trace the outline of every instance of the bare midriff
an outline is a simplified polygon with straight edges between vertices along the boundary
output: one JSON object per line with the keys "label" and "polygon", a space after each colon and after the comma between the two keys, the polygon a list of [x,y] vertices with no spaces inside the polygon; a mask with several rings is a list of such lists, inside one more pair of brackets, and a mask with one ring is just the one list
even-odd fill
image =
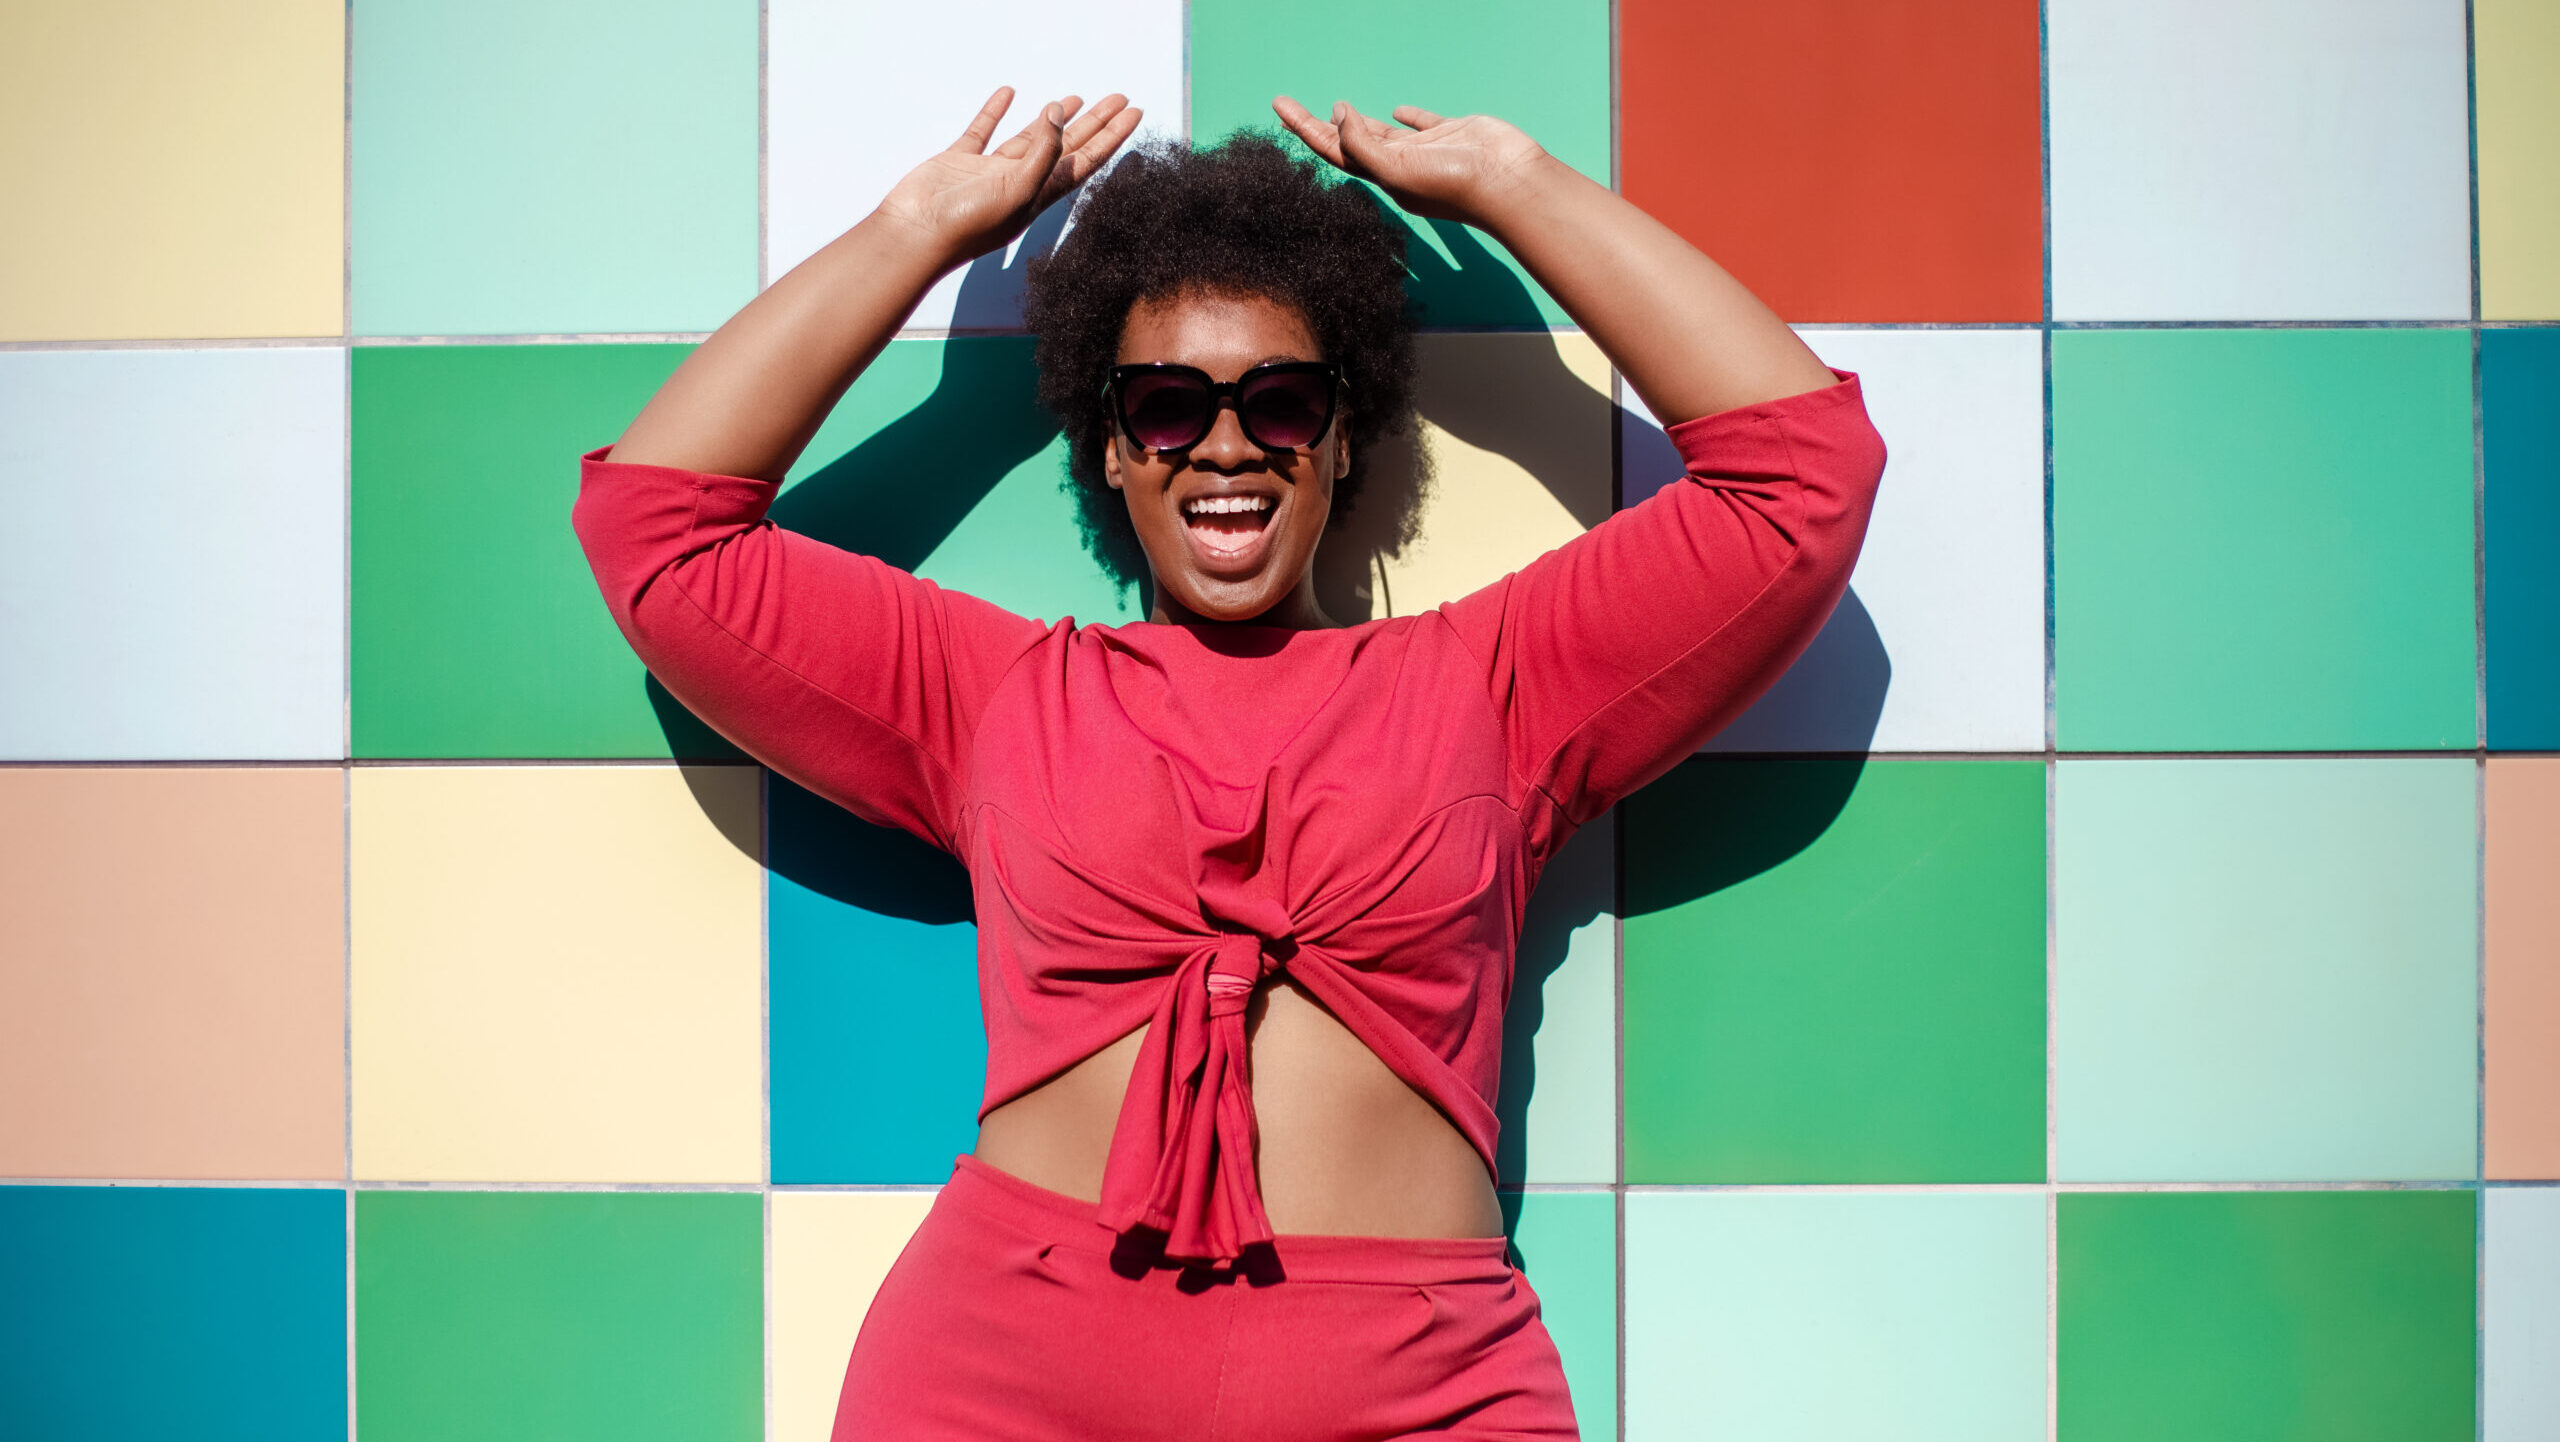
{"label": "bare midriff", "polygon": [[[1248,1013],[1252,1090],[1260,1140],[1257,1168],[1266,1213],[1277,1234],[1427,1238],[1498,1236],[1504,1229],[1490,1176],[1474,1148],[1435,1105],[1389,1070],[1373,1052],[1299,986],[1284,977],[1258,991]],[[1098,1201],[1109,1148],[1133,1065],[1145,1035],[1143,1027],[983,1118],[975,1157],[1025,1181],[1085,1201]]]}

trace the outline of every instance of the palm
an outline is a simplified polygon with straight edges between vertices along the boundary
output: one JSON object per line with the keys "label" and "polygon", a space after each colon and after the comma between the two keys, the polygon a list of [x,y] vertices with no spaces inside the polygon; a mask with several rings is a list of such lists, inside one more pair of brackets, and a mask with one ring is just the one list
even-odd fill
{"label": "palm", "polygon": [[1401,126],[1385,123],[1345,105],[1337,108],[1335,122],[1320,120],[1295,101],[1282,96],[1274,110],[1310,148],[1347,173],[1378,185],[1402,208],[1425,217],[1463,221],[1475,218],[1477,203],[1520,166],[1544,152],[1527,135],[1503,121],[1481,114],[1448,119],[1412,106],[1399,107],[1392,113]]}
{"label": "palm", "polygon": [[965,260],[1003,247],[1019,236],[1040,213],[1099,169],[1133,132],[1143,114],[1116,93],[1077,115],[1081,102],[1071,96],[1047,108],[1022,131],[991,151],[986,147],[1014,94],[1000,87],[954,144],[926,160],[899,182],[881,204],[881,210],[926,231]]}

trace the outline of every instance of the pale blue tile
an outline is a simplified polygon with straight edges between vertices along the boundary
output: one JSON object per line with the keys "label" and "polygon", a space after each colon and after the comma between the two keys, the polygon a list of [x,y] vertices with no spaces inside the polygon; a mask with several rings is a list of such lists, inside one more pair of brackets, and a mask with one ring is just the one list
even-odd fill
{"label": "pale blue tile", "polygon": [[1725,1438],[1780,1442],[1887,1437],[1906,1442],[2035,1442],[2046,1436],[2046,1241],[2044,1197],[2037,1194],[1638,1193],[1627,1198],[1627,1433],[1632,1442]]}
{"label": "pale blue tile", "polygon": [[337,348],[249,348],[0,353],[0,502],[12,517],[13,552],[0,585],[0,758],[23,760],[322,759],[342,756],[345,697],[345,352]]}

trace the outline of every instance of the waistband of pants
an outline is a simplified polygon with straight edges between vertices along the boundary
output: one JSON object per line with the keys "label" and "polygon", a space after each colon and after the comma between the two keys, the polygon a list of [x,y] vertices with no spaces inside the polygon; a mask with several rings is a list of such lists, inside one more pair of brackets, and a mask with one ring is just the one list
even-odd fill
{"label": "waistband of pants", "polygon": [[[1290,1280],[1415,1285],[1451,1285],[1513,1278],[1506,1238],[1411,1238],[1282,1234],[1270,1246],[1281,1275]],[[1227,1268],[1189,1267],[1164,1259],[1144,1233],[1123,1237],[1099,1221],[1099,1206],[1040,1187],[965,1154],[957,1156],[952,1176],[939,1201],[966,1208],[1047,1243],[1111,1256],[1117,1266],[1224,1272]],[[1267,1260],[1248,1255],[1232,1269],[1251,1280]]]}

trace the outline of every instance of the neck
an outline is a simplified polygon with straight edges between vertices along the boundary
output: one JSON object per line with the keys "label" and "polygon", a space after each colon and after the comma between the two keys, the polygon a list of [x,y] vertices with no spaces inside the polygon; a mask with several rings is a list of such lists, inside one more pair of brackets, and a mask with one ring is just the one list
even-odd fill
{"label": "neck", "polygon": [[1297,630],[1332,629],[1338,625],[1317,603],[1311,569],[1291,592],[1267,610],[1247,617],[1224,618],[1198,613],[1170,596],[1164,586],[1150,577],[1150,586],[1153,596],[1150,618],[1155,623],[1191,626],[1253,626]]}

